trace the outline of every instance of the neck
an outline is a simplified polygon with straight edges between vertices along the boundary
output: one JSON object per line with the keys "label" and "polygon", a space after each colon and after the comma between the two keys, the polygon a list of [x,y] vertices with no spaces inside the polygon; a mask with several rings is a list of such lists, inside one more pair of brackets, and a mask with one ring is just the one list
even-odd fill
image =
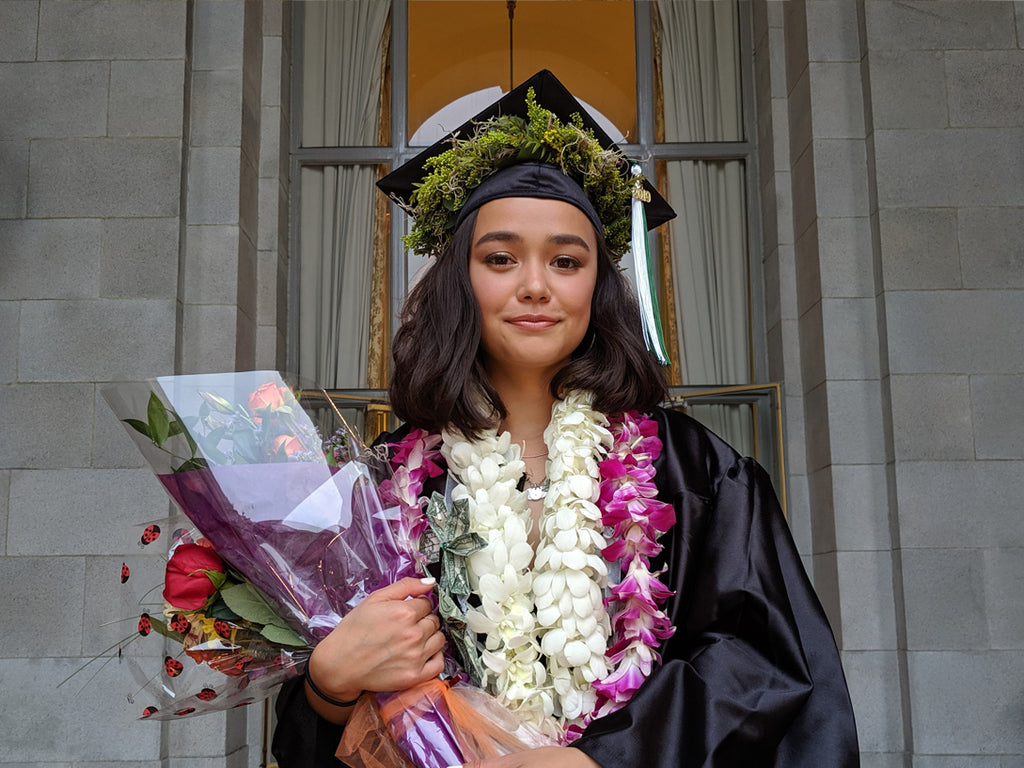
{"label": "neck", "polygon": [[499,374],[491,374],[492,382],[506,408],[506,416],[500,426],[501,430],[509,431],[513,441],[525,445],[525,453],[530,455],[544,452],[543,433],[551,419],[551,410],[555,400],[549,389],[551,376],[538,376],[535,372],[523,371],[515,375]]}

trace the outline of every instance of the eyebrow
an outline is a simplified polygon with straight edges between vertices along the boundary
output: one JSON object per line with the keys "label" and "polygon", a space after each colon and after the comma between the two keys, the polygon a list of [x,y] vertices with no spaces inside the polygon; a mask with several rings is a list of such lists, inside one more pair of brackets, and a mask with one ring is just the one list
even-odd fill
{"label": "eyebrow", "polygon": [[[474,247],[478,247],[483,244],[490,242],[522,242],[523,238],[518,233],[511,231],[492,231],[484,234],[474,243]],[[589,252],[590,248],[587,242],[581,237],[577,235],[568,233],[562,234],[554,234],[547,237],[547,242],[557,245],[575,245],[580,247]]]}

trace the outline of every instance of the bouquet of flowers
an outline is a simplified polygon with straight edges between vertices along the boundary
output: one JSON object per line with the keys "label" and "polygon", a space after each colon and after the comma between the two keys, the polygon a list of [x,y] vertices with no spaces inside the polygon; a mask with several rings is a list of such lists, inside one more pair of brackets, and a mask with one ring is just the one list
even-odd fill
{"label": "bouquet of flowers", "polygon": [[[376,484],[391,472],[387,459],[366,448],[337,412],[342,427],[324,442],[319,428],[279,373],[254,372],[162,377],[145,383],[113,386],[102,392],[167,491],[196,528],[175,530],[165,576],[163,617],[143,613],[138,628],[142,636],[154,631],[181,645],[181,653],[167,656],[146,690],[156,689],[157,704],[143,710],[143,718],[170,719],[237,706],[262,699],[284,680],[300,674],[313,646],[336,626],[344,615],[375,589],[417,572],[420,559],[400,507],[385,504]],[[420,768],[441,768],[479,756],[502,754],[539,744],[496,703],[481,702],[489,696],[467,684],[448,681],[427,686],[418,693],[379,694],[373,702],[360,701],[360,709],[388,715],[367,728],[356,752],[385,733]],[[160,536],[154,524],[143,533],[143,544]],[[505,731],[519,731],[521,739],[508,740]],[[473,740],[474,731],[494,735]],[[359,766],[357,754],[345,759]]]}

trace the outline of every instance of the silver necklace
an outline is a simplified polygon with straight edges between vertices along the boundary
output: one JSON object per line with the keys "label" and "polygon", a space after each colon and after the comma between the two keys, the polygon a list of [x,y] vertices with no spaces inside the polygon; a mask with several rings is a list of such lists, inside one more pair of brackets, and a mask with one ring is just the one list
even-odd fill
{"label": "silver necklace", "polygon": [[525,492],[529,501],[537,501],[545,498],[550,486],[550,480],[545,476],[541,483],[534,483],[531,476],[528,471],[525,475]]}

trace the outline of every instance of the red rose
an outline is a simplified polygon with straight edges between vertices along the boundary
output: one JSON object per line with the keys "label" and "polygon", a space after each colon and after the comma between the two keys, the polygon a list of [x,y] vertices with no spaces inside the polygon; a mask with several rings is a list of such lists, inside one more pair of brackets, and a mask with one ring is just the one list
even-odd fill
{"label": "red rose", "polygon": [[274,382],[268,382],[262,385],[249,396],[249,405],[253,412],[264,409],[276,410],[285,404],[285,398],[289,392],[287,387],[278,387]]}
{"label": "red rose", "polygon": [[283,448],[284,452],[287,456],[291,456],[301,451],[303,447],[302,444],[296,436],[286,435],[280,435],[274,439],[272,446],[275,453]]}
{"label": "red rose", "polygon": [[163,596],[166,602],[179,609],[188,611],[201,609],[220,586],[211,580],[207,571],[223,574],[225,569],[223,561],[213,549],[195,544],[180,544],[174,551],[166,566]]}

